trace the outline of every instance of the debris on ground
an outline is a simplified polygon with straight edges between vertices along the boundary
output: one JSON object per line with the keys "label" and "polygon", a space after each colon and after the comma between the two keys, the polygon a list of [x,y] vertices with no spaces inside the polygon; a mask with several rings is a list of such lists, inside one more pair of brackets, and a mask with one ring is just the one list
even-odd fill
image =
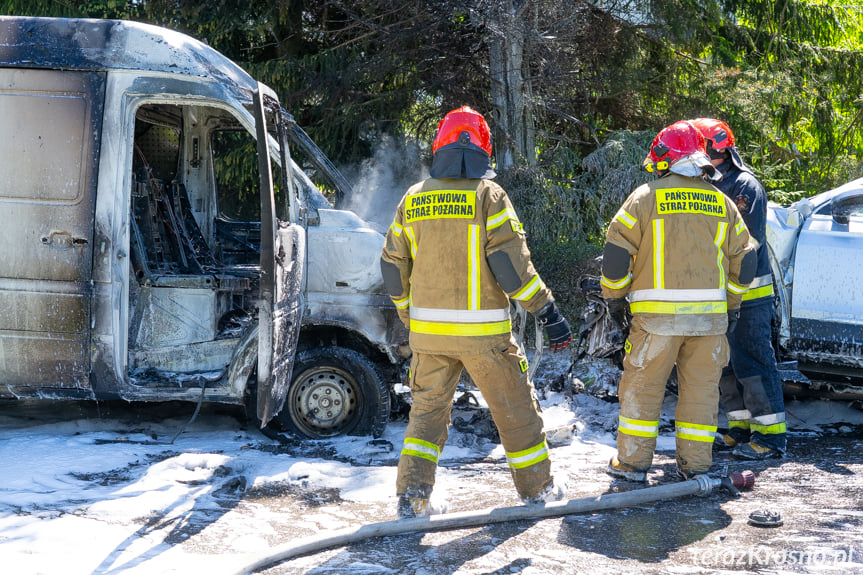
{"label": "debris on ground", "polygon": [[782,525],[783,521],[780,513],[769,509],[761,509],[750,514],[748,520],[748,524],[758,527],[778,527]]}

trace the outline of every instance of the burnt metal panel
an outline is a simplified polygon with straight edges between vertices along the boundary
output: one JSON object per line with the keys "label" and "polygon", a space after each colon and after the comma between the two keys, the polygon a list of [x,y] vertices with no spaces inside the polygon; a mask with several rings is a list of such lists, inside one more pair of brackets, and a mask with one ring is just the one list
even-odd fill
{"label": "burnt metal panel", "polygon": [[179,32],[147,24],[131,21],[0,16],[0,65],[75,70],[128,70],[156,72],[212,79],[238,93],[251,94],[258,83],[234,62],[202,42]]}
{"label": "burnt metal panel", "polygon": [[136,310],[141,316],[136,325],[140,328],[133,335],[132,346],[135,350],[160,348],[168,346],[179,346],[216,340],[216,322],[218,318],[217,295],[214,289],[173,288],[140,286]]}
{"label": "burnt metal panel", "polygon": [[[269,102],[269,112],[278,112],[277,103],[266,98],[260,88],[255,94],[255,111],[261,196],[260,264],[261,268],[259,318],[257,415],[263,428],[282,409],[291,378],[294,358],[304,311],[303,296],[305,261],[305,229],[297,222],[283,222],[276,219],[272,174],[268,150],[265,99]],[[280,126],[279,135],[283,166],[289,165],[285,132]],[[289,189],[293,189],[292,182],[288,182]]]}
{"label": "burnt metal panel", "polygon": [[[791,346],[789,351],[794,358],[806,363],[823,363],[858,368],[863,368],[863,325],[836,321],[815,320],[795,317],[791,322]],[[862,373],[856,375],[860,377]]]}
{"label": "burnt metal panel", "polygon": [[278,231],[277,240],[278,257],[275,272],[277,276],[273,317],[272,360],[272,371],[268,409],[271,416],[278,414],[282,409],[292,377],[294,359],[304,312],[303,279],[303,271],[305,267],[305,230],[298,224],[283,225]]}
{"label": "burnt metal panel", "polygon": [[97,169],[105,82],[103,73],[0,68],[0,126],[4,135],[0,142],[0,245],[3,251],[0,261],[0,385],[89,388],[89,319],[91,314],[93,229]]}

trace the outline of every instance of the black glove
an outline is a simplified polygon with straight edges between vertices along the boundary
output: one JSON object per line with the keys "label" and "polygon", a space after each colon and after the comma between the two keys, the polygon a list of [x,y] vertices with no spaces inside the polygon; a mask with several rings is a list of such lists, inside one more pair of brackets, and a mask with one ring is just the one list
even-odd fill
{"label": "black glove", "polygon": [[628,311],[628,301],[624,298],[615,298],[606,300],[606,303],[609,315],[616,324],[621,328],[624,327],[626,315]]}
{"label": "black glove", "polygon": [[740,315],[740,309],[736,309],[734,310],[728,310],[727,315],[728,319],[728,323],[726,331],[726,335],[729,335],[733,333],[735,329]]}
{"label": "black glove", "polygon": [[544,332],[549,341],[549,346],[552,351],[558,351],[564,349],[572,340],[572,336],[570,326],[564,317],[560,314],[558,309],[554,302],[550,302],[540,311],[537,316],[543,326]]}

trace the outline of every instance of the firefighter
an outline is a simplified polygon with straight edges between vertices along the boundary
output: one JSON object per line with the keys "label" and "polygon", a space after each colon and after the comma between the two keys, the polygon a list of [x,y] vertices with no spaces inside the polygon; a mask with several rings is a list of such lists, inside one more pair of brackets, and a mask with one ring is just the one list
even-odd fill
{"label": "firefighter", "polygon": [[715,185],[735,203],[751,235],[753,244],[757,245],[755,278],[742,298],[741,311],[736,329],[728,337],[730,348],[730,364],[723,372],[720,382],[720,404],[728,420],[728,433],[717,436],[717,448],[722,449],[732,448],[732,455],[739,459],[758,460],[783,456],[786,450],[786,423],[782,386],[771,341],[771,322],[774,296],[773,283],[766,240],[766,217],[767,199],[765,191],[748,166],[743,163],[737,150],[733,133],[725,121],[709,118],[701,118],[691,121],[706,139],[706,152],[722,177]]}
{"label": "firefighter", "polygon": [[609,461],[609,474],[635,481],[645,481],[653,458],[666,382],[676,362],[680,394],[675,413],[677,470],[685,480],[708,471],[712,462],[712,445],[717,428],[718,382],[729,353],[725,335],[736,319],[741,298],[755,271],[755,251],[749,243],[749,233],[733,202],[703,178],[715,177],[715,170],[705,152],[705,139],[691,123],[683,121],[671,125],[657,133],[643,166],[661,177],[632,191],[609,225],[603,257],[601,282],[611,317],[622,323],[628,305],[632,313],[631,328],[625,345],[624,370],[619,385],[620,408],[616,455]]}
{"label": "firefighter", "polygon": [[527,503],[559,500],[564,495],[562,485],[554,482],[537,398],[527,375],[528,363],[512,336],[509,310],[511,298],[540,319],[551,350],[564,349],[572,339],[569,325],[558,310],[551,293],[533,267],[521,223],[506,192],[490,179],[496,176],[489,163],[492,149],[489,127],[482,115],[465,105],[447,114],[440,122],[432,145],[431,177],[410,187],[399,204],[382,252],[381,269],[385,286],[410,334],[412,357],[410,366],[411,410],[398,466],[397,489],[399,518],[424,516],[438,511],[429,505],[437,464],[448,435],[453,395],[464,367],[486,400],[496,424],[518,495]]}

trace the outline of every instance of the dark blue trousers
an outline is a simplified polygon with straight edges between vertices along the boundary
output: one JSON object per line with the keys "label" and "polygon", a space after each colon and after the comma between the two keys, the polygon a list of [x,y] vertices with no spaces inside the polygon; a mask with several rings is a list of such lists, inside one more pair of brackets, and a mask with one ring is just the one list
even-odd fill
{"label": "dark blue trousers", "polygon": [[739,321],[733,333],[728,336],[730,347],[730,362],[723,372],[720,382],[720,406],[726,414],[731,428],[748,428],[751,433],[751,440],[762,446],[786,452],[786,425],[783,393],[771,340],[771,319],[773,311],[771,299],[766,297],[764,303],[742,308]]}

